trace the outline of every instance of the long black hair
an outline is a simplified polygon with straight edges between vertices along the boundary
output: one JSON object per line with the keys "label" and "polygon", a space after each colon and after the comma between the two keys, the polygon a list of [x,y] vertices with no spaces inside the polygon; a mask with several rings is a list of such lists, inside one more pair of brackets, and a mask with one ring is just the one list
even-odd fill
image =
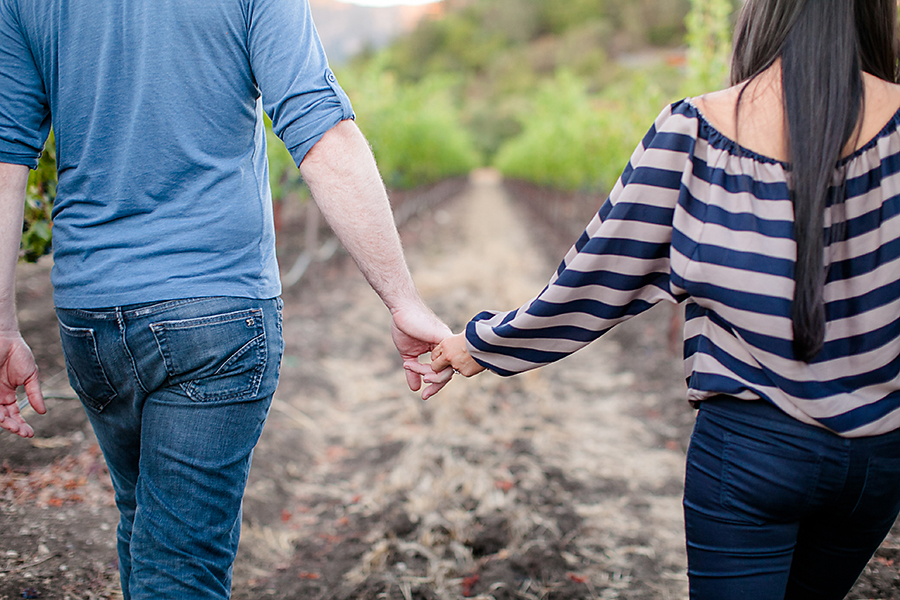
{"label": "long black hair", "polygon": [[[746,0],[737,22],[731,76],[733,85],[751,80],[781,59],[783,97],[789,158],[791,165],[790,188],[794,211],[794,231],[797,247],[794,297],[792,307],[793,343],[796,359],[810,362],[824,345],[825,327],[824,285],[826,276],[824,217],[827,205],[843,203],[843,174],[836,174],[836,167],[848,142],[858,133],[865,101],[862,71],[891,82],[898,81],[897,11],[896,0]],[[833,242],[841,233],[841,227],[830,227],[828,242]],[[744,86],[735,111],[739,115]],[[828,198],[837,182],[837,193]]]}

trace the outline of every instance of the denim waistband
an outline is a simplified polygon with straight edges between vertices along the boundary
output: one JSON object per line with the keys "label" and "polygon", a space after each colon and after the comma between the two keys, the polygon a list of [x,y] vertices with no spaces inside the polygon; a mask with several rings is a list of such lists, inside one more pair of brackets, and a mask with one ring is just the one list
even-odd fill
{"label": "denim waistband", "polygon": [[701,402],[701,410],[708,410],[728,419],[738,422],[759,427],[776,432],[797,434],[802,431],[803,435],[821,439],[840,438],[836,433],[822,427],[803,422],[789,415],[769,401],[763,399],[755,400],[744,400],[726,395],[718,395]]}
{"label": "denim waistband", "polygon": [[855,439],[861,444],[872,443],[900,443],[900,429],[878,435],[852,438],[844,437],[824,427],[803,422],[789,415],[767,400],[742,400],[724,394],[707,399],[701,403],[700,410],[707,410],[730,420],[763,428],[771,431],[796,435],[803,435],[810,439],[832,444],[838,441],[846,444]]}
{"label": "denim waistband", "polygon": [[[57,310],[74,315],[79,315],[90,318],[102,320],[115,320],[120,315],[130,318],[147,316],[177,307],[204,301],[215,300],[226,298],[235,298],[228,296],[210,296],[203,297],[176,299],[133,304],[122,306],[92,308],[88,309],[80,308],[57,308]],[[258,301],[267,301],[272,299],[261,299]]]}

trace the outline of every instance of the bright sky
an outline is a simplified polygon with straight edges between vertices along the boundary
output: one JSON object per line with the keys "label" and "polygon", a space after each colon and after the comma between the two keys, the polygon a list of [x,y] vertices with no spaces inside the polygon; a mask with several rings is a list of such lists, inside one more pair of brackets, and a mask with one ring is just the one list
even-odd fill
{"label": "bright sky", "polygon": [[340,0],[338,1],[367,6],[389,6],[405,4],[406,5],[415,5],[432,3],[440,0]]}

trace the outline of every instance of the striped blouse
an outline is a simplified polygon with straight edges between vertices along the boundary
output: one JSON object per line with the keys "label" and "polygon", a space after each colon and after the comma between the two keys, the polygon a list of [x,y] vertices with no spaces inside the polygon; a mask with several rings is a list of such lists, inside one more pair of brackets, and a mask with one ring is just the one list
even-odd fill
{"label": "striped blouse", "polygon": [[666,107],[638,147],[613,191],[561,264],[545,290],[514,312],[481,312],[467,326],[466,339],[476,361],[500,375],[511,375],[555,361],[588,344],[618,323],[644,311],[659,301],[685,302],[684,359],[689,401],[698,402],[721,393],[747,400],[765,399],[803,422],[820,425],[846,437],[873,435],[900,428],[900,171],[900,111],[875,138],[839,164],[847,169],[846,199],[843,210],[825,214],[826,228],[837,218],[846,220],[846,236],[825,250],[830,265],[825,290],[827,327],[823,351],[809,364],[793,359],[791,306],[794,289],[793,275],[796,252],[785,164],[742,148],[714,128],[688,99]]}

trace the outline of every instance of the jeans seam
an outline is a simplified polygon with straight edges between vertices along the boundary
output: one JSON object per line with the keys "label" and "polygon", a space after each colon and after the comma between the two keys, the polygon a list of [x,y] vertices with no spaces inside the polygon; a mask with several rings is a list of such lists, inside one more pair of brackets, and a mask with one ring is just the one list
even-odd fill
{"label": "jeans seam", "polygon": [[[230,362],[232,357],[245,353],[244,350],[257,346],[257,359],[252,378],[246,391],[239,393],[232,391],[223,392],[213,395],[205,396],[198,393],[193,385],[193,380],[184,382],[180,385],[187,395],[196,402],[201,403],[235,400],[239,401],[257,397],[265,370],[268,356],[267,347],[267,338],[264,332],[247,343],[226,362]],[[224,362],[220,370],[225,364]]]}
{"label": "jeans seam", "polygon": [[224,323],[241,320],[244,320],[248,315],[252,318],[257,317],[264,320],[264,313],[262,309],[258,308],[249,308],[220,314],[165,321],[155,322],[150,324],[151,331],[155,332],[159,330],[182,330],[208,326],[208,325]]}
{"label": "jeans seam", "polygon": [[[78,388],[76,392],[83,397],[83,403],[88,405],[95,410],[101,412],[113,400],[119,395],[110,382],[99,356],[94,330],[90,328],[74,328],[66,325],[60,321],[60,323],[67,334],[74,337],[77,335],[89,340],[93,351],[89,353],[93,356],[97,369],[97,373],[102,376],[103,382],[111,394],[106,398],[96,398],[88,394],[83,383],[76,370],[72,365],[68,357],[64,357],[67,370],[71,374]],[[77,329],[86,332],[86,335],[76,334]]]}
{"label": "jeans seam", "polygon": [[120,308],[116,308],[117,321],[121,337],[124,350],[128,358],[136,381],[141,390],[146,394],[149,393],[142,381],[137,368],[133,354],[129,347],[127,339],[127,326],[125,322],[124,316]]}
{"label": "jeans seam", "polygon": [[123,313],[129,316],[137,318],[151,316],[157,313],[207,300],[217,298],[215,297],[201,297],[199,298],[191,298],[162,301],[138,308],[134,309],[129,309],[125,306]]}
{"label": "jeans seam", "polygon": [[114,310],[104,311],[94,311],[83,309],[74,309],[58,308],[57,310],[63,311],[73,315],[96,320],[109,321],[117,318],[115,314]]}

